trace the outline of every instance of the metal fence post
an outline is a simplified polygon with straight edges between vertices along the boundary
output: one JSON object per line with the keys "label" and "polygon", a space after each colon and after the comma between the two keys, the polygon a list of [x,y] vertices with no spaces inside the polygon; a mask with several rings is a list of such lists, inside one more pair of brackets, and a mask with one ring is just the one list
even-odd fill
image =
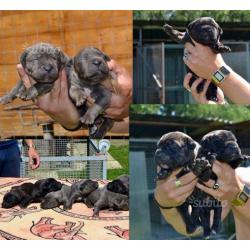
{"label": "metal fence post", "polygon": [[102,167],[103,176],[103,180],[107,180],[107,165],[108,157],[109,156],[105,155],[105,159],[103,160]]}
{"label": "metal fence post", "polygon": [[165,94],[166,96],[165,88],[166,90],[165,85],[165,46],[163,41],[162,46],[162,104],[165,104],[166,102],[166,97]]}

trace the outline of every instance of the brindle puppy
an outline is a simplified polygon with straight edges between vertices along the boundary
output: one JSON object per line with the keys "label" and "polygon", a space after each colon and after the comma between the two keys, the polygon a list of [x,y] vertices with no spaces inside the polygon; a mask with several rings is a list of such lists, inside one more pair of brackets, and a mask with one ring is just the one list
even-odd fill
{"label": "brindle puppy", "polygon": [[[200,144],[201,146],[198,153],[197,159],[205,158],[209,160],[212,166],[215,159],[228,164],[234,169],[238,167],[242,162],[249,160],[249,156],[243,155],[239,146],[236,138],[232,132],[227,130],[217,130],[208,133],[202,137]],[[221,217],[222,209],[220,201],[219,201],[208,195],[206,195],[207,206],[201,207],[200,212],[200,217],[202,218],[205,238],[209,238],[210,235],[218,233],[220,227],[221,221]],[[211,171],[208,173],[206,173],[208,177],[206,181],[209,179],[217,180],[217,176]],[[214,217],[212,227],[210,227],[210,214],[211,210],[214,210]],[[211,162],[211,154],[214,158]]]}
{"label": "brindle puppy", "polygon": [[33,100],[37,97],[44,94],[50,92],[53,87],[53,83],[59,76],[59,72],[64,68],[66,64],[69,59],[61,50],[50,44],[46,43],[38,43],[28,48],[21,54],[20,61],[33,86],[27,90],[22,80],[18,81],[17,85],[6,95],[0,98],[0,104],[6,104],[12,101],[16,98],[19,98],[25,101],[29,100]]}
{"label": "brindle puppy", "polygon": [[[171,175],[173,171],[180,169],[182,170],[177,174],[176,179],[184,175],[189,172],[193,169],[195,174],[202,172],[207,168],[210,168],[204,164],[198,165],[203,169],[196,172],[194,163],[198,152],[199,144],[187,135],[181,132],[171,132],[166,134],[161,137],[157,144],[157,149],[155,153],[155,160],[159,169],[157,176],[159,181],[163,180]],[[189,234],[194,232],[200,224],[199,219],[199,206],[193,206],[195,200],[200,200],[200,192],[196,187],[189,200],[189,198],[181,205],[177,207],[177,209],[182,217],[186,225],[186,230]],[[189,209],[190,205],[192,208],[192,217],[189,213]]]}
{"label": "brindle puppy", "polygon": [[[175,29],[171,26],[167,24],[164,25],[164,29],[166,33],[170,36],[170,38],[179,43],[184,44],[188,42],[195,45],[192,39],[196,42],[206,46],[210,47],[215,54],[227,52],[231,51],[229,47],[224,45],[219,41],[223,33],[222,29],[214,19],[210,17],[201,17],[188,24],[186,32],[181,32]],[[211,83],[208,88],[206,95],[208,100],[218,101],[217,94],[217,86]],[[193,82],[199,77],[193,73],[188,67],[186,67],[188,72],[191,72],[193,75],[189,83],[191,88]],[[204,87],[205,80],[198,85],[197,90],[198,93],[202,92]]]}
{"label": "brindle puppy", "polygon": [[[77,107],[82,107],[82,105],[86,103],[87,98],[91,98],[94,102],[92,106],[88,107],[81,117],[80,119],[83,124],[91,125],[91,138],[101,138],[107,131],[111,129],[114,123],[113,119],[106,118],[101,114],[109,107],[111,99],[112,91],[115,92],[116,83],[116,79],[113,73],[109,69],[107,62],[111,60],[108,56],[98,49],[93,47],[88,47],[81,50],[74,58],[67,68],[70,87],[69,92],[70,96]],[[93,123],[98,119],[99,123],[96,123],[93,127]]]}

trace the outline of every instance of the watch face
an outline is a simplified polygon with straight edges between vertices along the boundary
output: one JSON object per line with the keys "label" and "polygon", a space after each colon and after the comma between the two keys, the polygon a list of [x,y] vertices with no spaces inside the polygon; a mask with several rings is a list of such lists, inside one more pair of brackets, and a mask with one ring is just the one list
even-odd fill
{"label": "watch face", "polygon": [[249,187],[245,185],[243,190],[245,194],[246,193],[250,198],[250,188]]}
{"label": "watch face", "polygon": [[214,76],[220,83],[224,78],[224,77],[220,72],[216,72],[214,75]]}
{"label": "watch face", "polygon": [[248,196],[244,193],[242,192],[239,196],[240,199],[246,203],[248,199]]}

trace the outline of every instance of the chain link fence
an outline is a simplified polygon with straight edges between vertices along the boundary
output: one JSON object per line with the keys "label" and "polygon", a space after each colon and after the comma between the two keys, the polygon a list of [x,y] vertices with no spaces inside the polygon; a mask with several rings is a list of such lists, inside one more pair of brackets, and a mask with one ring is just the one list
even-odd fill
{"label": "chain link fence", "polygon": [[23,146],[21,152],[22,163],[21,164],[21,177],[30,177],[39,179],[43,178],[52,177],[58,179],[83,179],[87,178],[94,179],[106,179],[107,173],[106,165],[107,163],[107,155],[98,155],[99,151],[94,141],[86,139],[58,139],[48,140],[34,139],[33,143],[40,157],[40,165],[38,169],[32,171],[29,165],[28,148],[27,146]]}

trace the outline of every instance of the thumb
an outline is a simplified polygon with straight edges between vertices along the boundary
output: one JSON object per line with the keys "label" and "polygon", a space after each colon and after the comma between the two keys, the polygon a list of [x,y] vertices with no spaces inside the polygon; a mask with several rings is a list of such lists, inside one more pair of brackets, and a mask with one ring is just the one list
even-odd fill
{"label": "thumb", "polygon": [[26,88],[30,88],[31,86],[31,84],[28,76],[23,68],[21,64],[18,64],[16,67],[20,78],[23,82]]}

